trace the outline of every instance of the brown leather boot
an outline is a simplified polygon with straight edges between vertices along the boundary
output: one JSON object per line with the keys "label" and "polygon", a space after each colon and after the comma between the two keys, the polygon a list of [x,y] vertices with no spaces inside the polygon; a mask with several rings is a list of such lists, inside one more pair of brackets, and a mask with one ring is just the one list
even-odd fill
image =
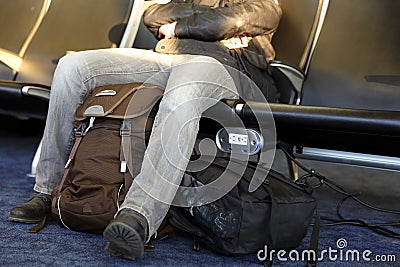
{"label": "brown leather boot", "polygon": [[39,193],[35,193],[27,202],[19,206],[15,207],[10,211],[9,220],[12,221],[32,224],[40,222],[51,210],[51,196],[47,194]]}

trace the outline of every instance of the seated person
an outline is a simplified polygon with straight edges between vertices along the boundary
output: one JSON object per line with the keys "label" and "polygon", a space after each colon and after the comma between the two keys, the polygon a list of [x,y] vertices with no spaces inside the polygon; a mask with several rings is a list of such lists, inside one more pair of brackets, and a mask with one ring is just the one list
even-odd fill
{"label": "seated person", "polygon": [[[29,223],[37,223],[50,211],[52,190],[60,183],[68,155],[74,141],[73,125],[75,110],[96,87],[112,84],[120,84],[134,82],[145,82],[155,84],[164,88],[164,95],[160,103],[141,168],[115,218],[105,230],[103,235],[108,242],[106,250],[112,254],[130,259],[142,255],[144,245],[157,230],[167,213],[177,188],[161,188],[162,181],[179,186],[193,149],[198,130],[201,113],[216,101],[226,98],[237,98],[248,90],[235,81],[231,69],[237,70],[252,79],[269,101],[277,101],[278,94],[268,75],[267,64],[275,55],[271,42],[272,35],[276,31],[281,15],[281,10],[277,0],[224,0],[220,1],[208,0],[185,1],[173,0],[169,3],[152,5],[144,12],[144,21],[149,30],[160,40],[155,51],[130,48],[124,49],[107,49],[78,52],[63,57],[56,68],[52,85],[48,113],[34,189],[36,193],[25,203],[12,209],[9,216],[10,221]],[[214,101],[202,101],[198,99],[208,99]]]}

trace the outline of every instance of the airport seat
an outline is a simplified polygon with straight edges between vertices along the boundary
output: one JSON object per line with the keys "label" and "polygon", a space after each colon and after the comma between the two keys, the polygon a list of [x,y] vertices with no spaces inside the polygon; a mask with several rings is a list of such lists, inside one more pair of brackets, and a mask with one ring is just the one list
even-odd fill
{"label": "airport seat", "polygon": [[304,84],[302,100],[303,105],[381,110],[395,110],[400,111],[400,26],[400,18],[398,14],[400,7],[400,1],[382,0],[335,0],[330,2],[328,13],[317,46],[313,55],[307,83]]}
{"label": "airport seat", "polygon": [[0,79],[5,80],[13,80],[16,73],[15,69],[18,68],[19,63],[31,41],[47,11],[50,0],[14,0],[16,1],[1,0],[0,3],[1,7],[0,12]]}
{"label": "airport seat", "polygon": [[[229,120],[233,114],[238,114],[246,126],[253,129],[259,127],[254,115],[271,112],[275,119],[278,141],[287,144],[294,157],[394,170],[400,170],[399,152],[400,138],[400,113],[394,106],[398,84],[398,66],[397,35],[392,35],[397,29],[392,29],[386,38],[395,44],[388,45],[374,39],[372,44],[350,39],[353,32],[360,27],[365,30],[364,25],[358,23],[372,16],[372,11],[382,9],[383,14],[388,11],[389,16],[381,16],[380,26],[373,28],[373,36],[381,36],[381,31],[386,31],[386,27],[396,28],[398,17],[390,16],[399,4],[389,0],[362,0],[356,1],[362,10],[357,13],[360,17],[354,16],[355,20],[351,20],[352,14],[356,9],[346,9],[347,5],[353,5],[344,0],[329,1],[325,0],[280,0],[286,15],[274,39],[274,44],[277,51],[277,60],[271,63],[271,70],[281,91],[287,92],[280,103],[245,103],[226,100],[226,108],[221,116]],[[360,77],[366,82],[373,81],[375,94],[381,89],[389,87],[388,94],[376,96],[392,102],[393,107],[389,106],[384,110],[370,102],[354,99],[354,91],[361,95],[368,94],[369,90],[359,92],[360,88],[369,88],[369,85],[357,87]],[[384,57],[390,64],[374,72],[368,69],[361,70],[365,62],[373,62],[374,58],[367,54],[363,57],[350,58],[354,53],[363,49],[363,45],[377,47],[381,45],[380,52],[385,48]],[[338,53],[344,49],[344,43],[354,52],[346,55],[348,62],[355,60],[341,69],[338,65],[333,64],[338,58]],[[143,39],[140,34],[150,34],[139,28],[138,36],[135,40],[134,47],[152,49],[154,39]],[[342,74],[348,71],[348,82],[345,87],[340,77],[325,79],[323,73],[333,75]],[[346,31],[348,39],[328,41],[332,36],[344,34]],[[321,16],[317,16],[308,9],[304,12],[304,4],[313,6]],[[346,26],[341,24],[344,11],[349,12]],[[329,97],[335,90],[341,91],[340,99]],[[357,67],[356,73],[349,70],[353,67]],[[364,71],[363,76],[353,74]],[[351,47],[358,45],[358,51]],[[328,90],[326,97],[322,93]],[[342,28],[335,27],[338,23]],[[327,104],[330,99],[335,101]]]}
{"label": "airport seat", "polygon": [[[162,2],[163,0],[136,1],[132,0],[103,0],[99,6],[98,1],[90,0],[83,1],[75,0],[68,1],[52,0],[52,4],[43,22],[34,37],[15,79],[11,81],[7,80],[0,80],[0,114],[10,115],[22,119],[32,118],[42,120],[46,118],[50,91],[50,86],[55,68],[60,58],[69,52],[95,49],[119,47],[123,48],[132,47],[137,35],[139,24],[137,18],[142,16],[143,9],[155,2]],[[42,142],[40,142],[32,161],[31,172],[27,175],[36,176],[36,168],[40,154]]]}
{"label": "airport seat", "polygon": [[356,0],[352,1],[336,0],[330,2],[325,21],[315,49],[312,56],[306,78],[302,88],[301,104],[304,108],[301,113],[296,115],[297,120],[302,117],[310,123],[314,120],[319,122],[312,127],[308,126],[301,134],[302,138],[297,140],[293,149],[294,157],[378,168],[400,170],[399,156],[400,140],[400,104],[400,52],[398,48],[400,44],[400,19],[397,13],[400,8],[400,2],[387,0]]}
{"label": "airport seat", "polygon": [[[279,141],[289,144],[293,157],[313,160],[392,170],[400,170],[400,114],[399,110],[400,90],[400,82],[399,19],[396,12],[400,6],[397,1],[383,0],[364,0],[354,1],[337,0],[333,1],[325,1],[328,5],[326,17],[317,40],[310,56],[305,62],[304,69],[299,66],[295,79],[299,80],[304,75],[300,89],[295,92],[300,94],[299,105],[271,104],[267,107],[261,103],[232,103],[231,111],[239,114],[249,127],[256,127],[254,115],[271,111],[275,119]],[[296,50],[287,49],[281,41],[279,45],[275,45],[278,51],[276,56],[295,64]],[[286,46],[290,46],[297,36],[284,33]],[[283,84],[284,91],[294,85]],[[288,3],[295,0],[282,0],[281,3]],[[285,24],[277,31],[284,29]],[[290,18],[296,20],[296,15]]]}
{"label": "airport seat", "polygon": [[[89,0],[84,1],[76,0],[65,1],[61,0],[52,0],[46,14],[20,60],[20,64],[15,71],[14,80],[0,80],[0,113],[14,116],[18,118],[35,118],[44,119],[47,111],[49,89],[52,79],[54,70],[60,58],[69,52],[92,49],[118,47],[128,21],[133,4],[133,0],[105,0],[101,1]],[[15,1],[9,1],[10,6]]]}
{"label": "airport seat", "polygon": [[[283,144],[293,158],[297,158],[398,171],[400,167],[400,141],[399,82],[400,52],[397,48],[399,43],[399,18],[396,14],[400,4],[394,1],[367,0],[350,2],[343,0],[319,0],[318,7],[311,32],[304,31],[308,19],[308,26],[312,20],[303,16],[308,12],[301,12],[302,5],[313,3],[309,0],[280,0],[285,15],[273,41],[277,52],[277,60],[270,63],[273,76],[284,98],[280,103],[242,102],[235,100],[225,100],[226,107],[218,110],[220,123],[230,125],[234,113],[239,115],[246,127],[252,129],[260,129],[260,124],[256,118],[271,112],[276,124],[277,142]],[[307,33],[310,34],[304,47],[298,45],[304,43]],[[295,170],[291,173],[295,177]],[[266,141],[268,136],[263,136]]]}
{"label": "airport seat", "polygon": [[[135,34],[135,23],[130,23],[136,15],[134,0],[104,0],[100,1],[90,0],[83,1],[77,0],[54,0],[45,2],[49,5],[37,25],[37,29],[33,32],[30,41],[25,44],[24,53],[13,53],[16,59],[20,61],[18,68],[13,69],[13,66],[1,64],[14,74],[11,80],[4,76],[0,81],[0,115],[5,116],[10,116],[20,119],[35,119],[44,120],[47,114],[48,102],[50,91],[50,87],[54,71],[59,59],[69,52],[92,49],[108,48],[122,46],[126,47],[132,45]],[[9,13],[21,11],[28,6],[32,9],[32,3],[26,0],[22,1],[17,0],[6,2],[10,6]],[[35,175],[37,162],[39,157],[41,146],[41,142],[33,158],[31,175]],[[129,27],[130,32],[124,31]],[[43,11],[45,6],[43,2],[42,7]],[[15,34],[13,30],[10,35]]]}

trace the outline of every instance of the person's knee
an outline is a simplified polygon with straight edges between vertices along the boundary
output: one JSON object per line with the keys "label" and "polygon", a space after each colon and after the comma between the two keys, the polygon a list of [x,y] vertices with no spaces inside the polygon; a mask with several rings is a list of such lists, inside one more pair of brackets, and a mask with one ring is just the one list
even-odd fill
{"label": "person's knee", "polygon": [[64,77],[64,79],[83,79],[88,68],[88,59],[93,56],[93,51],[90,50],[86,51],[82,51],[70,53],[62,57],[59,61],[55,71],[54,77],[57,78],[60,76]]}
{"label": "person's knee", "polygon": [[219,61],[212,57],[203,55],[195,55],[197,56],[193,56],[190,60],[189,58],[188,62],[200,62],[212,64],[222,65]]}
{"label": "person's knee", "polygon": [[79,53],[71,53],[73,54],[68,54],[62,57],[58,62],[56,70],[55,75],[59,74],[64,75],[64,76],[70,74],[68,73],[73,73],[75,74],[80,69],[82,64],[82,60]]}
{"label": "person's knee", "polygon": [[183,66],[185,68],[192,69],[192,68],[196,70],[195,72],[190,72],[194,75],[197,76],[206,75],[206,77],[210,77],[213,73],[228,74],[223,64],[214,58],[208,56],[198,55],[193,57],[186,61],[185,62]]}
{"label": "person's knee", "polygon": [[[82,101],[82,95],[86,94],[78,88],[82,84],[83,74],[87,66],[83,57],[82,58],[82,54],[77,52],[63,56],[59,61],[54,74],[53,79],[51,93],[51,98],[68,98],[72,100],[76,98],[81,100],[76,101]],[[84,88],[81,89],[84,90]]]}
{"label": "person's knee", "polygon": [[[169,87],[172,88],[177,89],[181,87],[186,87],[190,86],[204,92],[204,94],[208,95],[207,91],[212,90],[216,85],[226,87],[234,87],[233,79],[230,74],[226,69],[224,65],[217,60],[211,57],[205,56],[195,56],[190,58],[181,64],[175,66],[171,73],[169,81]],[[197,95],[200,92],[196,92]]]}

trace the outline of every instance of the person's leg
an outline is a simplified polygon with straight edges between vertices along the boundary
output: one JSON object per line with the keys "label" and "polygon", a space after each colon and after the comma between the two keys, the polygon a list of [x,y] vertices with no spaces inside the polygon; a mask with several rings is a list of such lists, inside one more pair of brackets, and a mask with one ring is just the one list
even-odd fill
{"label": "person's leg", "polygon": [[[105,49],[73,53],[61,59],[55,72],[51,90],[49,107],[40,158],[37,168],[36,183],[33,190],[41,194],[31,199],[26,203],[11,210],[9,220],[30,223],[38,222],[50,209],[49,197],[54,187],[60,183],[68,153],[73,143],[73,128],[72,124],[77,106],[82,103],[88,94],[95,88],[102,85],[144,81],[151,78],[150,82],[165,87],[169,74],[169,68],[172,62],[167,55],[160,55],[149,51],[133,49]],[[183,56],[177,57],[176,61],[184,60]]]}
{"label": "person's leg", "polygon": [[[226,70],[224,66],[213,58],[201,56],[194,56],[183,63],[172,67],[168,83],[155,120],[140,172],[135,178],[120,209],[121,213],[130,209],[144,216],[148,223],[148,235],[144,237],[135,231],[123,231],[134,228],[123,222],[119,215],[109,224],[104,233],[105,238],[110,241],[108,247],[111,253],[130,258],[141,255],[143,251],[143,246],[140,242],[146,242],[157,230],[166,214],[178,188],[192,152],[198,131],[199,122],[202,112],[222,98],[237,98],[237,92],[232,78]],[[121,238],[127,241],[121,243]],[[124,232],[130,234],[120,235]]]}
{"label": "person's leg", "polygon": [[134,49],[106,49],[81,52],[71,54],[61,59],[55,73],[51,91],[49,109],[43,139],[43,143],[39,162],[37,168],[36,183],[34,189],[38,192],[50,194],[54,187],[58,185],[64,172],[64,166],[70,149],[73,143],[73,128],[72,124],[77,106],[83,103],[87,96],[94,88],[109,84],[119,84],[133,82],[142,82],[153,76],[152,82],[163,87],[165,87],[168,76],[168,71],[170,63],[166,57],[161,57],[157,54],[152,52]]}

